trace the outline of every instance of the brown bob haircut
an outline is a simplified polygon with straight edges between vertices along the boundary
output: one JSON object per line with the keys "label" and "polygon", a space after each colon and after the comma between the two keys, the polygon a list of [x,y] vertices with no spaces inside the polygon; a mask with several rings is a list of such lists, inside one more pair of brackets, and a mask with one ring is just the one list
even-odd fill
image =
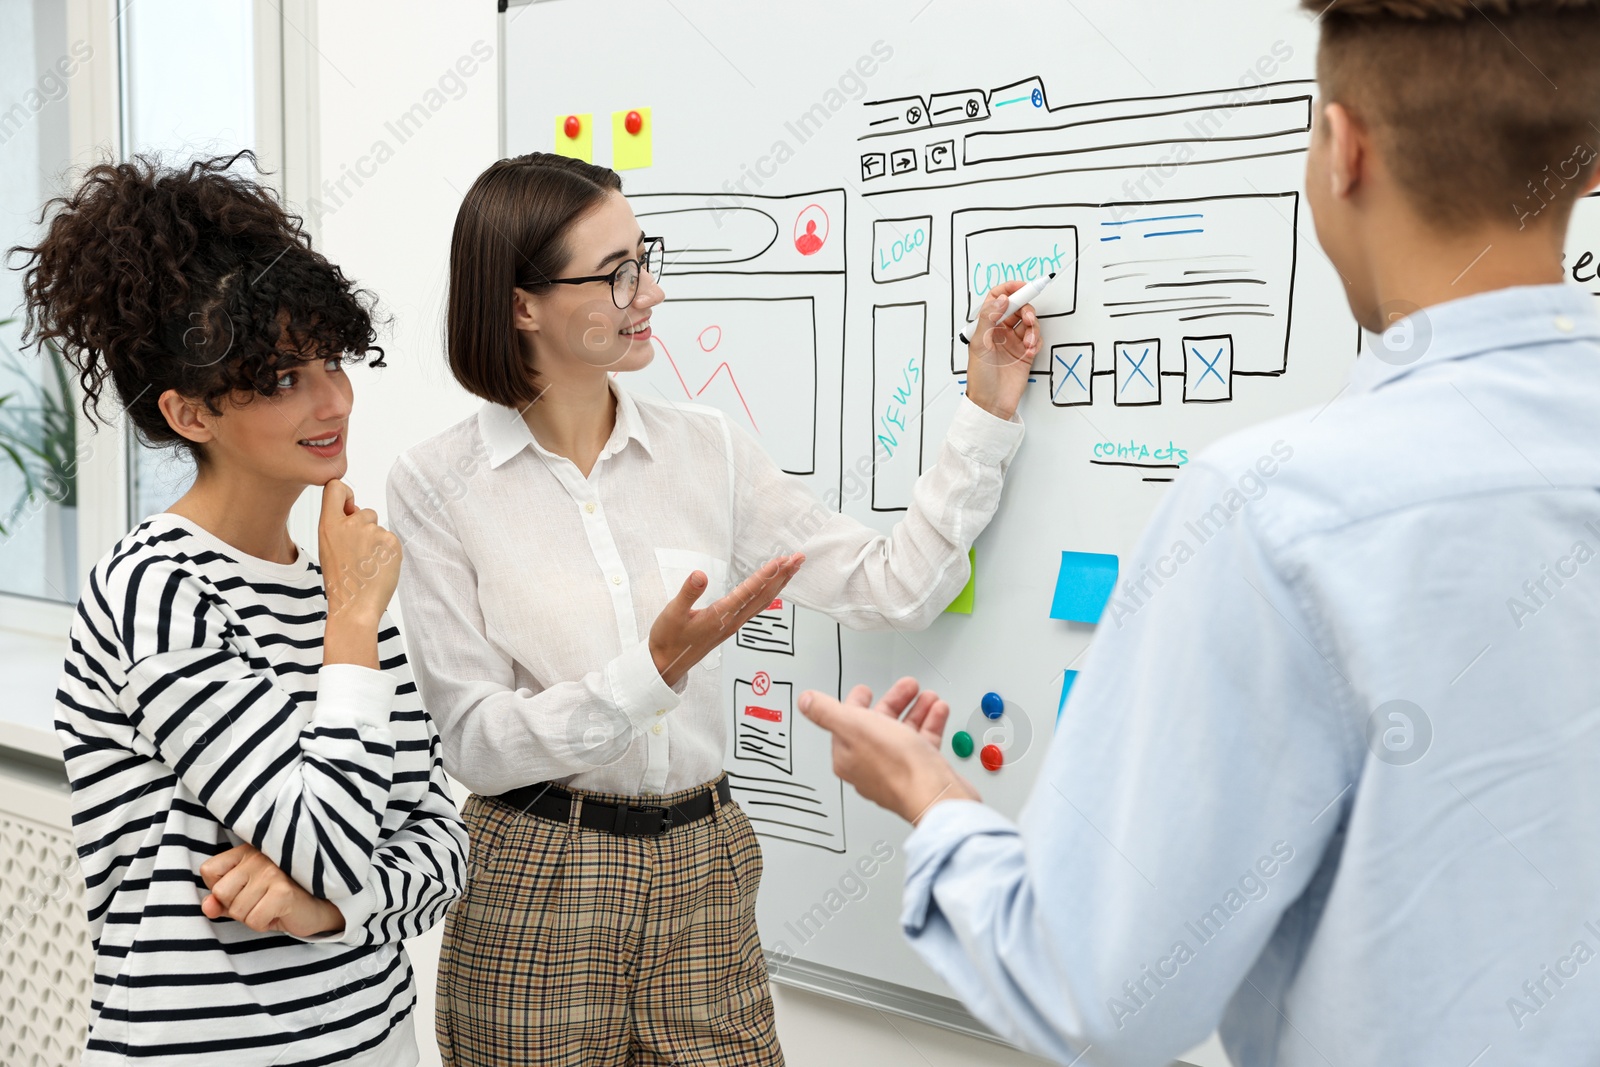
{"label": "brown bob haircut", "polygon": [[1321,16],[1318,75],[1324,102],[1340,102],[1370,131],[1384,159],[1423,219],[1444,230],[1500,221],[1524,222],[1551,205],[1550,218],[1564,225],[1600,150],[1600,0],[1302,0],[1303,7]]}
{"label": "brown bob haircut", "polygon": [[496,161],[475,180],[458,211],[451,243],[445,338],[449,365],[456,380],[471,393],[490,402],[521,409],[537,399],[542,388],[513,327],[511,299],[513,287],[540,294],[566,270],[570,256],[564,240],[572,224],[622,188],[621,177],[611,169],[548,153],[535,153]]}

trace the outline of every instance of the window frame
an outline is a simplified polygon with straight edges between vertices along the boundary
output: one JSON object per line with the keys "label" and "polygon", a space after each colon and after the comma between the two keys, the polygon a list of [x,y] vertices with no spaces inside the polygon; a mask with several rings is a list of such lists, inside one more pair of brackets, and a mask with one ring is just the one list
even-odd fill
{"label": "window frame", "polygon": [[[252,0],[256,155],[281,195],[291,204],[306,204],[315,188],[317,169],[317,50],[307,32],[315,34],[314,0]],[[132,0],[66,0],[68,39],[88,41],[94,56],[83,65],[67,97],[70,156],[75,169],[110,156],[124,158],[127,123],[125,82],[126,32],[120,17]],[[73,381],[73,401],[78,413],[79,462],[75,591],[81,590],[91,568],[142,517],[129,515],[132,448],[131,430],[123,424],[97,428],[82,414],[82,392]],[[10,631],[28,638],[55,638],[64,650],[76,605],[50,599],[0,591],[0,646],[7,642]],[[315,545],[316,510],[308,492],[295,506],[289,530],[300,542]],[[306,226],[316,240],[315,222],[308,218]]]}

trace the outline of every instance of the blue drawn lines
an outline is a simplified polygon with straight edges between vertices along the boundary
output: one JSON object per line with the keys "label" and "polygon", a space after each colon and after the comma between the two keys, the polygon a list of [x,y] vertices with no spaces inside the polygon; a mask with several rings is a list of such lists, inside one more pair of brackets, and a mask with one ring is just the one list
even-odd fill
{"label": "blue drawn lines", "polygon": [[1044,104],[1043,92],[1041,86],[1034,86],[1027,95],[996,102],[995,107],[1004,106],[1017,103],[1029,102],[1036,108],[1042,108]]}
{"label": "blue drawn lines", "polygon": [[1150,350],[1147,346],[1136,359],[1129,353],[1129,376],[1120,393],[1125,393],[1128,385],[1133,383],[1135,377],[1143,380],[1145,384],[1153,388],[1155,384],[1144,371],[1143,366],[1148,360]]}
{"label": "blue drawn lines", "polygon": [[1119,226],[1134,225],[1155,222],[1189,219],[1204,219],[1203,213],[1191,213],[1185,214],[1158,216],[1142,219],[1136,219],[1109,221],[1101,221],[1102,226]]}
{"label": "blue drawn lines", "polygon": [[[1141,226],[1151,224],[1190,220],[1203,220],[1205,216],[1201,213],[1186,213],[1125,220],[1102,221],[1101,225],[1107,227]],[[1139,234],[1144,239],[1205,233],[1204,227],[1196,227],[1156,230]],[[1121,235],[1100,238],[1102,242],[1121,240]]]}

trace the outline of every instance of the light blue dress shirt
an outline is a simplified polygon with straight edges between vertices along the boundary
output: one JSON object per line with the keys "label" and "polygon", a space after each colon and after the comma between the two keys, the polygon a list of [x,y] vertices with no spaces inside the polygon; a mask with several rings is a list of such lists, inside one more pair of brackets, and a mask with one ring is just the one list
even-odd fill
{"label": "light blue dress shirt", "polygon": [[1327,406],[1250,429],[1212,447],[1174,484],[1122,573],[1019,824],[970,800],[937,804],[908,840],[903,926],[912,944],[987,1025],[1023,1046],[1066,1064],[1163,1064],[1218,1028],[1238,1066],[1600,1064],[1600,342],[1594,297],[1571,285],[1502,289],[1436,306],[1412,318],[1410,348],[1362,353],[1347,389]]}

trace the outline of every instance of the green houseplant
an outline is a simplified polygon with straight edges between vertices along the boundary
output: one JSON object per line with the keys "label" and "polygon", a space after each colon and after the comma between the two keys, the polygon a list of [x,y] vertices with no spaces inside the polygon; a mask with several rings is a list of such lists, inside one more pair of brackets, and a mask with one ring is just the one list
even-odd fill
{"label": "green houseplant", "polygon": [[[68,367],[58,347],[48,343],[44,346],[52,378],[46,385],[36,381],[9,346],[0,343],[0,365],[15,374],[27,394],[16,392],[0,395],[0,463],[12,466],[21,474],[22,484],[17,496],[0,511],[0,536],[8,533],[7,523],[13,523],[30,501],[52,502],[64,508],[76,508],[77,426]],[[14,319],[0,320],[0,328],[9,325]]]}

